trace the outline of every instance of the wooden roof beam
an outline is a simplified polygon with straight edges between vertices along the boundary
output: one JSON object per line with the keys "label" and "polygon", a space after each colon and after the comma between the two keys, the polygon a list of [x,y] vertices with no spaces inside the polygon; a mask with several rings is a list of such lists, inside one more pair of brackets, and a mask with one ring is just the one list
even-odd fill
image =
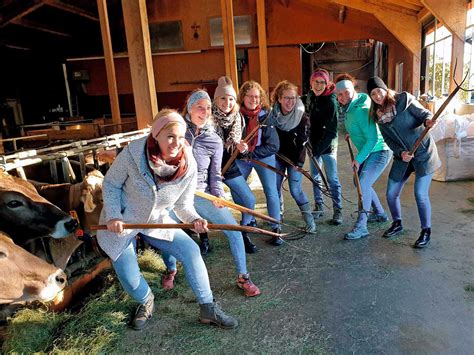
{"label": "wooden roof beam", "polygon": [[20,19],[44,5],[43,0],[30,0],[28,1],[21,1],[23,2],[15,1],[11,5],[3,7],[0,15],[0,28],[1,28],[14,21]]}
{"label": "wooden roof beam", "polygon": [[423,23],[424,22],[431,16],[432,16],[431,12],[426,8],[424,8],[418,12],[417,19],[419,23]]}
{"label": "wooden roof beam", "polygon": [[467,4],[466,0],[422,0],[423,5],[454,35],[458,36],[460,39],[464,40],[467,15]]}
{"label": "wooden roof beam", "polygon": [[70,34],[58,31],[59,30],[52,29],[41,24],[23,19],[23,18],[12,21],[13,24],[28,28],[60,36],[67,37],[72,37]]}
{"label": "wooden roof beam", "polygon": [[89,19],[95,21],[99,21],[99,18],[94,14],[90,12],[75,6],[68,4],[62,2],[58,0],[43,0],[46,5],[57,8],[61,10],[75,14]]}
{"label": "wooden roof beam", "polygon": [[382,0],[382,3],[390,4],[405,8],[417,12],[424,6],[422,5],[415,5],[404,1],[396,0]]}
{"label": "wooden roof beam", "polygon": [[380,9],[382,8],[385,10],[389,10],[412,16],[416,16],[418,12],[418,10],[409,9],[409,8],[395,4],[393,1],[385,0],[383,2],[378,0],[365,0],[367,3],[375,6]]}
{"label": "wooden roof beam", "polygon": [[386,27],[388,31],[404,45],[413,55],[418,56],[420,55],[421,45],[421,27],[417,20],[416,15],[408,15],[404,13],[390,9],[380,5],[376,5],[362,0],[333,0],[331,2],[361,11],[371,13]]}

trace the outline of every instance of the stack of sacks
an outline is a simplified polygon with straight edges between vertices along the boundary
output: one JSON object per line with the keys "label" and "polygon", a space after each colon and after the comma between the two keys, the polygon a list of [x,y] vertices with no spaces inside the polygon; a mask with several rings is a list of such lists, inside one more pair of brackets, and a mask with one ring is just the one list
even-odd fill
{"label": "stack of sacks", "polygon": [[450,113],[439,118],[438,124],[430,131],[437,145],[439,155],[442,162],[442,166],[434,175],[434,179],[440,181],[451,181],[467,179],[474,179],[474,114],[465,115],[461,116]]}

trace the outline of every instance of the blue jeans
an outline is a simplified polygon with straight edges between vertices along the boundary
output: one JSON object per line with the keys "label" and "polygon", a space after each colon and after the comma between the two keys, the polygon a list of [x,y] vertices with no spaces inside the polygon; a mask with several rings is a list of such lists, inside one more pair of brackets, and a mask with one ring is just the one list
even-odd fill
{"label": "blue jeans", "polygon": [[382,214],[384,211],[376,192],[372,187],[387,166],[392,156],[392,151],[388,150],[384,150],[370,153],[365,161],[360,165],[358,173],[362,192],[363,206],[363,210],[367,213],[360,213],[357,222],[359,226],[367,227],[367,214],[372,208],[374,214]]}
{"label": "blue jeans", "polygon": [[[244,179],[241,175],[231,179],[225,179],[224,182],[230,189],[232,197],[235,203],[242,206],[247,208],[254,209],[256,201],[255,197],[247,183],[246,179]],[[242,213],[242,225],[247,225],[251,222],[253,218],[250,214]]]}
{"label": "blue jeans", "polygon": [[[431,206],[429,196],[429,190],[433,175],[434,173],[423,176],[415,176],[414,192],[421,224],[421,228],[431,228]],[[393,220],[402,220],[401,213],[400,195],[406,182],[413,171],[408,169],[407,172],[401,181],[397,181],[390,179],[388,181],[386,196],[387,196],[387,200]]]}
{"label": "blue jeans", "polygon": [[[238,225],[231,213],[226,207],[218,208],[213,205],[211,201],[195,195],[194,202],[194,207],[200,216],[213,224],[225,224]],[[240,274],[247,274],[245,248],[241,232],[225,230],[223,233],[227,236],[232,256],[233,256],[237,271]],[[168,253],[163,251],[162,255],[166,266],[167,266],[168,270],[176,270],[176,258]]]}
{"label": "blue jeans", "polygon": [[[290,192],[297,205],[301,206],[308,203],[309,201],[307,197],[302,188],[302,183],[303,175],[295,168],[286,163],[276,159],[276,168],[283,172],[286,172],[288,176],[288,181]],[[281,197],[281,191],[283,180],[283,176],[277,174],[276,178],[277,180],[277,188],[280,199]]]}
{"label": "blue jeans", "polygon": [[[253,167],[256,171],[262,184],[265,195],[266,196],[267,208],[269,216],[279,221],[280,219],[280,201],[277,189],[276,188],[276,173],[259,165],[256,165],[250,162],[245,162],[237,159],[237,164],[244,178],[246,181]],[[268,157],[260,159],[260,161],[275,168],[275,155],[273,155]],[[272,228],[277,228],[279,224],[272,224]]]}
{"label": "blue jeans", "polygon": [[[154,247],[168,253],[173,255],[181,261],[184,267],[186,278],[196,297],[199,304],[212,303],[213,297],[206,267],[200,253],[200,250],[196,243],[185,233],[181,230],[177,230],[172,241],[161,240],[141,234],[140,237]],[[135,250],[135,239],[133,239],[116,261],[112,263],[119,280],[126,292],[139,303],[144,304],[152,291],[140,271]]]}
{"label": "blue jeans", "polygon": [[[341,185],[339,181],[337,167],[337,150],[333,152],[328,154],[324,154],[320,156],[315,156],[320,166],[324,169],[328,183],[333,203],[333,208],[342,209],[342,204]],[[320,176],[311,158],[310,160],[310,169],[314,179],[322,184],[321,186],[325,188]],[[313,184],[313,191],[315,202],[321,204],[323,203],[323,199],[321,190]]]}

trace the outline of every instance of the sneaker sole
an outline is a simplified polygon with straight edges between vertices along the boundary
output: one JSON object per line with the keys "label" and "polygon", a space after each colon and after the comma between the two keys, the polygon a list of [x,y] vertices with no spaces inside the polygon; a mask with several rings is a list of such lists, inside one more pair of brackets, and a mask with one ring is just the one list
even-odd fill
{"label": "sneaker sole", "polygon": [[370,233],[366,233],[368,234],[365,234],[355,238],[353,237],[351,237],[346,234],[344,237],[345,240],[358,240],[366,237],[369,236]]}
{"label": "sneaker sole", "polygon": [[390,235],[388,235],[384,234],[383,237],[389,239],[401,234],[402,233],[405,231],[403,229],[395,233],[393,233]]}
{"label": "sneaker sole", "polygon": [[246,293],[244,288],[239,284],[237,284],[237,287],[242,290],[244,291],[244,296],[249,297],[255,297],[261,295],[261,291],[258,291],[260,292],[254,294],[250,294]]}
{"label": "sneaker sole", "polygon": [[199,322],[203,324],[209,325],[216,326],[222,329],[234,329],[238,327],[238,322],[236,325],[228,326],[223,325],[213,320],[207,319],[199,319]]}
{"label": "sneaker sole", "polygon": [[421,245],[413,245],[413,248],[418,249],[422,249],[426,247],[431,243],[429,242],[425,243],[427,244]]}

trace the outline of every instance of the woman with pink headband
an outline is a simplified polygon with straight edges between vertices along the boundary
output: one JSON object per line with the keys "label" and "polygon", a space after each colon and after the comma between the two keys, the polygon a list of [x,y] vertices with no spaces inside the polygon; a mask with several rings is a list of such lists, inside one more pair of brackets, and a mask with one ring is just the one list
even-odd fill
{"label": "woman with pink headband", "polygon": [[[303,100],[306,111],[310,116],[311,129],[310,138],[310,142],[312,146],[312,154],[316,159],[320,165],[324,165],[324,168],[327,178],[333,203],[333,213],[332,224],[338,225],[342,224],[342,204],[341,185],[339,181],[337,167],[337,157],[338,135],[337,129],[338,115],[338,106],[335,91],[335,85],[330,81],[329,74],[325,69],[316,69],[311,76],[310,81],[311,89]],[[321,189],[317,186],[313,186],[315,205],[314,214],[316,218],[323,216],[323,199]],[[311,160],[310,168],[314,179],[321,182],[321,178],[313,162]]]}
{"label": "woman with pink headband", "polygon": [[175,257],[182,262],[186,276],[200,306],[200,322],[207,324],[214,324],[226,329],[237,328],[238,322],[234,318],[225,314],[215,302],[210,286],[207,270],[197,245],[191,238],[180,229],[124,229],[124,223],[175,223],[169,216],[170,208],[184,223],[193,223],[195,232],[207,232],[207,221],[201,218],[193,206],[194,193],[196,189],[197,166],[190,149],[185,140],[186,124],[184,120],[176,111],[167,109],[159,112],[152,125],[151,133],[146,137],[131,142],[118,156],[106,174],[103,184],[103,193],[104,205],[100,219],[101,224],[107,223],[107,230],[97,232],[98,244],[110,258],[119,280],[125,290],[139,305],[132,319],[131,326],[136,330],[141,330],[150,322],[154,309],[154,295],[140,271],[135,248],[137,234],[152,246]]}

